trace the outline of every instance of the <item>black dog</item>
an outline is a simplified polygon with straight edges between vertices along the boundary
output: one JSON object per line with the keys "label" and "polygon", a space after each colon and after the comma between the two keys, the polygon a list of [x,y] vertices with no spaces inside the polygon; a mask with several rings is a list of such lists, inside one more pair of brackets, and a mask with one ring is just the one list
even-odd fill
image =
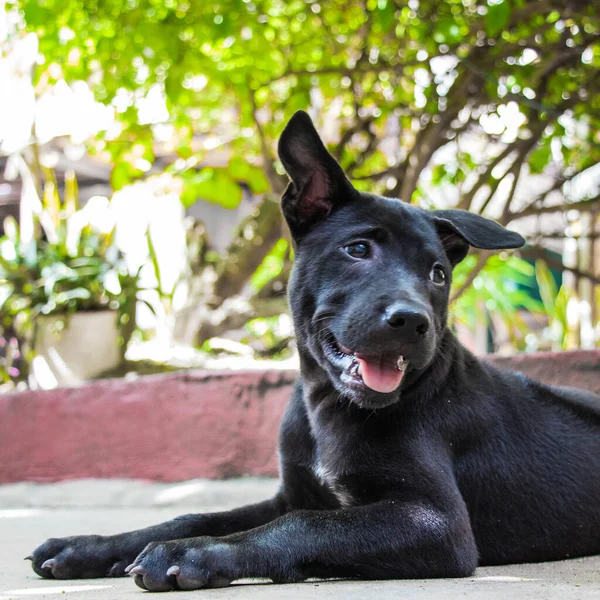
{"label": "black dog", "polygon": [[481,362],[461,346],[445,324],[452,267],[465,257],[470,246],[492,249],[521,247],[522,237],[478,216],[457,210],[424,211],[398,201],[356,191],[324,147],[306,113],[297,113],[282,133],[279,154],[292,180],[283,198],[283,211],[295,240],[296,260],[289,293],[301,361],[301,376],[282,422],[280,436],[281,490],[272,500],[224,513],[184,516],[151,528],[109,537],[85,536],[48,540],[31,555],[35,572],[44,577],[69,578],[116,576],[129,572],[140,587],[155,591],[224,586],[239,578],[267,577],[276,582],[295,582],[311,577],[410,578],[469,576],[478,565],[554,560],[600,552],[600,398],[582,391],[550,387]]}

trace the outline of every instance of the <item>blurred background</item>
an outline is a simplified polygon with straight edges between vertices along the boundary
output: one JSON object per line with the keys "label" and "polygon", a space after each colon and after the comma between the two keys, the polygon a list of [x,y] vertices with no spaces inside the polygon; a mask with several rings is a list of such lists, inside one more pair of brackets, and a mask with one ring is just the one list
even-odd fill
{"label": "blurred background", "polygon": [[94,378],[190,368],[239,368],[295,365],[295,352],[285,294],[294,253],[277,202],[287,180],[275,151],[277,138],[288,118],[298,109],[309,110],[327,145],[357,187],[430,208],[458,207],[489,216],[526,236],[529,245],[514,254],[473,252],[455,270],[450,320],[463,342],[476,353],[511,353],[600,347],[600,17],[595,3],[581,0],[322,0],[203,0],[0,0],[0,391],[49,388]]}

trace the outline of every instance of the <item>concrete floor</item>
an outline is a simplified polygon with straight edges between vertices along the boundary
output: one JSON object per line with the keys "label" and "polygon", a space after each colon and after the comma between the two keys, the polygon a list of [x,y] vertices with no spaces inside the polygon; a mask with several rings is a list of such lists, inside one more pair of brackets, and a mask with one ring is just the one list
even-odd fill
{"label": "concrete floor", "polygon": [[[274,481],[248,479],[229,482],[189,482],[173,485],[118,481],[84,481],[48,485],[20,484],[0,486],[0,561],[2,576],[0,580],[0,600],[39,599],[57,599],[68,593],[72,599],[113,600],[141,598],[147,593],[139,590],[130,579],[62,581],[44,580],[36,576],[23,558],[46,538],[88,533],[108,534],[152,524],[191,510],[212,510],[216,507],[226,508],[268,497],[277,486]],[[480,568],[473,578],[444,580],[367,582],[344,581],[313,581],[300,584],[277,586],[269,583],[242,582],[225,589],[177,593],[176,599],[207,597],[217,599],[305,599],[326,597],[330,600],[373,598],[379,599],[436,597],[442,599],[503,599],[575,600],[600,598],[600,556],[553,563]]]}

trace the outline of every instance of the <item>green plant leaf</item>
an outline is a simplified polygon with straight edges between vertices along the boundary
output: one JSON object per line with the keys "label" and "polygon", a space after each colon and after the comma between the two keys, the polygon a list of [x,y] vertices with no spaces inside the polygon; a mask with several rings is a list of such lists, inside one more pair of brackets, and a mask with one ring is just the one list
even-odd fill
{"label": "green plant leaf", "polygon": [[260,194],[268,192],[271,187],[263,169],[250,164],[239,156],[233,156],[229,163],[228,172],[233,180],[246,183],[254,194]]}
{"label": "green plant leaf", "polygon": [[285,258],[288,247],[288,242],[284,239],[280,239],[264,259],[259,267],[253,274],[250,280],[250,284],[255,291],[262,289],[268,282],[272,280],[280,274],[283,268]]}
{"label": "green plant leaf", "polygon": [[551,147],[547,144],[539,147],[532,152],[529,157],[529,164],[531,173],[536,174],[542,173],[549,163],[552,156]]}
{"label": "green plant leaf", "polygon": [[188,206],[201,199],[218,204],[226,208],[236,208],[242,200],[242,189],[231,177],[225,170],[213,168],[204,168],[199,172],[188,175],[184,178],[184,192],[182,196],[182,201],[184,205]]}
{"label": "green plant leaf", "polygon": [[79,287],[63,292],[58,293],[56,296],[56,300],[57,304],[63,304],[71,300],[79,299],[80,300],[87,300],[91,298],[91,292],[87,289],[80,287]]}
{"label": "green plant leaf", "polygon": [[544,261],[539,260],[535,262],[536,278],[545,311],[552,320],[556,315],[556,300],[558,292],[554,279],[550,270]]}
{"label": "green plant leaf", "polygon": [[462,39],[460,26],[454,18],[448,17],[439,20],[434,31],[434,38],[436,42],[441,43],[453,44],[458,42]]}
{"label": "green plant leaf", "polygon": [[497,36],[504,28],[510,19],[511,13],[511,9],[510,0],[503,0],[499,2],[488,3],[488,10],[485,19],[485,27],[487,35],[491,37]]}

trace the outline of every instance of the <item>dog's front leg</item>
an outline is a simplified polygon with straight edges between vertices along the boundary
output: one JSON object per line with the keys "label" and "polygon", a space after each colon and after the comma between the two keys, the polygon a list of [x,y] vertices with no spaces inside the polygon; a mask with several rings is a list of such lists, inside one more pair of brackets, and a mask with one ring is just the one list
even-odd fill
{"label": "dog's front leg", "polygon": [[359,507],[325,511],[297,511],[289,513],[264,526],[242,533],[215,539],[204,537],[148,545],[130,568],[138,586],[153,591],[220,587],[240,578],[268,578],[276,582],[291,582],[313,577],[359,577],[373,579],[445,577],[467,576],[473,572],[477,563],[476,546],[464,506],[442,511],[430,504],[390,500]]}
{"label": "dog's front leg", "polygon": [[283,497],[279,494],[270,500],[225,512],[185,515],[151,527],[110,536],[86,535],[49,539],[35,550],[29,557],[32,561],[33,570],[42,577],[61,579],[92,578],[120,576],[125,575],[125,569],[150,542],[154,542],[201,536],[224,536],[254,528],[279,517],[287,510]]}

